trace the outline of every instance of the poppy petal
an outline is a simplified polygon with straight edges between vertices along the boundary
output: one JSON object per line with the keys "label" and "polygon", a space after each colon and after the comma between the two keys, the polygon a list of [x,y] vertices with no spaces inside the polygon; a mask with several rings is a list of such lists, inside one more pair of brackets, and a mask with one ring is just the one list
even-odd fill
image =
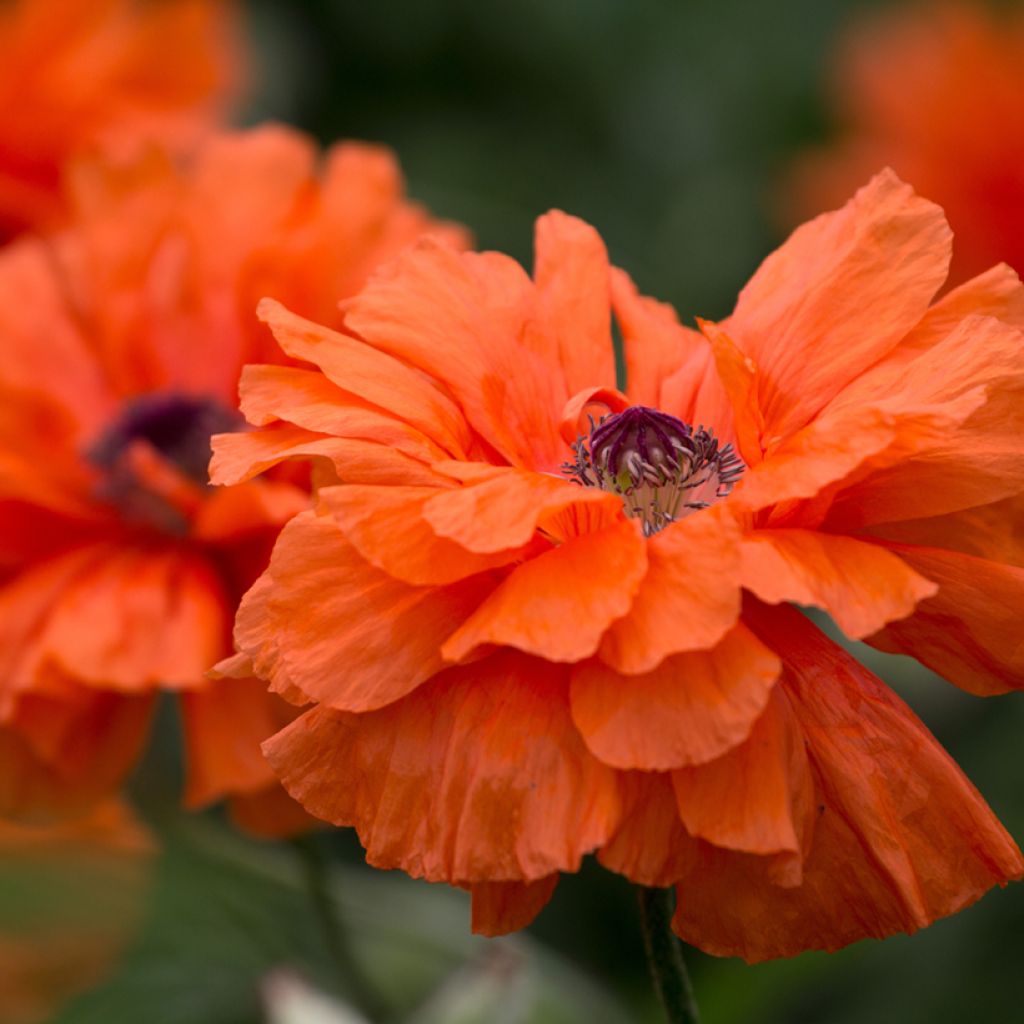
{"label": "poppy petal", "polygon": [[401,869],[416,877],[456,883],[541,880],[557,871],[577,871],[582,856],[604,843],[618,823],[620,800],[614,772],[589,755],[569,716],[565,668],[507,651],[470,665],[449,669],[402,700],[374,712],[352,715],[317,707],[263,745],[265,753],[289,792],[317,817],[339,825],[355,825],[373,866]]}
{"label": "poppy petal", "polygon": [[573,671],[571,698],[573,719],[591,751],[604,762],[619,768],[665,770],[712,760],[745,740],[767,703],[779,672],[779,660],[741,624],[737,626],[712,650],[673,655],[647,674],[622,676],[595,659],[579,666]]}

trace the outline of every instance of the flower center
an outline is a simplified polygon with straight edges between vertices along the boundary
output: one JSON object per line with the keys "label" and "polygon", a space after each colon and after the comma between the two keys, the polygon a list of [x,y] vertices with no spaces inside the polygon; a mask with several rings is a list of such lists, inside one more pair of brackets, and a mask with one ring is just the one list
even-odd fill
{"label": "flower center", "polygon": [[211,398],[169,392],[146,395],[127,401],[119,415],[88,448],[86,458],[105,472],[97,496],[118,505],[125,518],[176,533],[186,532],[189,517],[202,501],[208,481],[207,467],[211,456],[210,438],[212,434],[237,429],[241,421],[238,414]]}
{"label": "flower center", "polygon": [[696,429],[678,418],[649,407],[634,406],[593,423],[588,434],[579,436],[573,444],[576,460],[563,466],[563,470],[580,485],[596,487],[620,495],[627,515],[641,520],[645,536],[651,536],[666,526],[727,496],[746,468],[729,444],[721,447],[713,433],[700,426]]}

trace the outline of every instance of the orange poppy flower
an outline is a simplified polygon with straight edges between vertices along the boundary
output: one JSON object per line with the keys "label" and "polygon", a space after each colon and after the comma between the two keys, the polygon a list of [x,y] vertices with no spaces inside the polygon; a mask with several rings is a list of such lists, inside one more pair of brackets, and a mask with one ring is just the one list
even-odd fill
{"label": "orange poppy flower", "polygon": [[950,280],[957,284],[1002,260],[1024,273],[1024,15],[994,11],[980,3],[923,4],[862,19],[844,38],[835,59],[834,104],[842,127],[836,143],[799,159],[786,188],[786,204],[795,222],[841,202],[857,184],[883,166],[890,166],[921,193],[943,206],[957,239]]}
{"label": "orange poppy flower", "polygon": [[[849,635],[910,652],[970,689],[986,693],[1024,685],[1019,632],[1024,573],[986,545],[963,551],[962,517],[1024,490],[1021,452],[1024,292],[1012,272],[998,269],[931,304],[948,268],[951,236],[940,210],[886,172],[842,209],[805,225],[759,268],[727,321],[687,330],[668,307],[640,296],[588,225],[555,211],[538,221],[534,278],[500,253],[461,254],[431,242],[407,250],[346,304],[340,333],[265,301],[260,310],[286,354],[309,368],[247,367],[241,384],[242,410],[259,429],[214,438],[213,480],[238,485],[285,458],[317,460],[318,503],[283,529],[266,572],[242,601],[234,633],[241,657],[283,697],[316,705],[263,746],[288,791],[318,818],[357,829],[372,864],[471,889],[475,930],[491,934],[524,926],[587,852],[642,885],[680,887],[675,929],[702,949],[757,960],[920,928],[1023,872],[1018,849],[947,754],[897,696],[788,604],[823,607]],[[611,318],[623,336],[628,386],[617,391]]]}
{"label": "orange poppy flower", "polygon": [[358,288],[373,265],[429,230],[462,242],[462,230],[437,223],[403,197],[399,172],[388,151],[350,143],[332,149],[320,169],[314,145],[299,134],[273,126],[211,139],[184,173],[158,152],[116,171],[92,163],[76,169],[75,224],[59,236],[18,240],[0,254],[0,346],[0,432],[0,813],[37,816],[78,809],[117,785],[136,758],[157,689],[181,690],[190,761],[189,803],[203,803],[228,793],[248,794],[242,815],[266,832],[297,812],[274,813],[276,783],[257,745],[287,721],[293,710],[255,680],[209,683],[205,671],[230,651],[230,625],[237,600],[263,568],[279,525],[308,503],[307,483],[287,474],[217,492],[206,486],[210,433],[234,424],[237,381],[242,363],[269,355],[265,332],[252,313],[258,295],[270,292],[321,318],[338,317],[336,299]]}
{"label": "orange poppy flower", "polygon": [[71,155],[98,148],[124,154],[148,138],[176,148],[191,145],[218,117],[237,84],[239,59],[233,4],[228,0],[173,0],[154,4],[135,0],[15,0],[0,9],[0,241],[26,228],[50,226],[64,210],[60,185],[62,169]]}

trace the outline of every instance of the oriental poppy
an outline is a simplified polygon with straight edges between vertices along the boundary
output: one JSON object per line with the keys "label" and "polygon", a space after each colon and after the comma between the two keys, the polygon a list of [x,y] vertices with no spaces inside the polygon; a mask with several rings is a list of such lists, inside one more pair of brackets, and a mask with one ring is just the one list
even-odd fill
{"label": "oriental poppy", "polygon": [[0,9],[0,241],[24,229],[49,227],[65,214],[61,178],[69,157],[97,150],[126,157],[148,139],[182,151],[214,126],[239,82],[239,51],[233,4],[227,0],[171,0],[155,3],[127,0],[16,0]]}
{"label": "oriental poppy", "polygon": [[860,19],[843,37],[834,60],[833,102],[840,125],[836,141],[799,158],[785,189],[785,202],[795,221],[827,209],[844,198],[864,178],[887,164],[919,191],[942,206],[957,237],[950,282],[959,283],[1002,260],[1024,273],[1024,17],[1018,12],[996,12],[979,3],[918,4]]}
{"label": "oriental poppy", "polygon": [[[237,486],[284,459],[315,459],[318,503],[285,525],[266,571],[243,600],[236,621],[237,660],[290,700],[316,704],[263,746],[286,789],[319,819],[356,828],[372,864],[471,889],[474,929],[491,935],[526,925],[587,852],[644,886],[678,886],[675,930],[702,949],[757,960],[920,928],[1023,872],[1018,849],[948,755],[893,693],[789,604],[818,605],[849,635],[913,654],[973,691],[994,692],[1024,685],[1019,636],[1024,570],[1008,565],[1009,531],[964,551],[962,518],[984,514],[1005,525],[1007,501],[1024,488],[1021,452],[1024,294],[1013,272],[998,268],[932,304],[949,268],[950,233],[940,209],[885,172],[842,209],[803,226],[759,268],[726,321],[685,329],[668,307],[640,296],[588,225],[556,211],[538,220],[534,277],[500,253],[466,254],[426,241],[398,256],[343,306],[343,329],[335,332],[265,300],[260,311],[284,351],[307,368],[247,367],[241,383],[242,411],[259,429],[214,438],[213,479]],[[611,319],[623,336],[627,383],[617,390]]]}
{"label": "oriental poppy", "polygon": [[0,254],[0,401],[3,444],[0,459],[0,813],[37,818],[78,810],[117,785],[139,753],[154,695],[160,688],[181,691],[189,759],[188,801],[197,805],[226,794],[240,794],[239,815],[258,831],[290,830],[300,813],[283,799],[257,745],[289,720],[294,711],[255,680],[207,681],[205,671],[230,651],[230,623],[238,598],[262,570],[279,525],[308,503],[306,482],[292,473],[216,492],[207,486],[210,433],[236,425],[235,392],[241,364],[270,354],[253,311],[256,296],[269,291],[318,316],[329,318],[338,298],[359,287],[374,264],[431,229],[461,245],[462,230],[432,221],[423,209],[404,200],[397,166],[387,150],[354,144],[337,145],[319,167],[314,145],[298,133],[272,126],[211,139],[184,172],[158,151],[131,165],[81,164],[75,171],[74,224],[59,235],[19,239]]}

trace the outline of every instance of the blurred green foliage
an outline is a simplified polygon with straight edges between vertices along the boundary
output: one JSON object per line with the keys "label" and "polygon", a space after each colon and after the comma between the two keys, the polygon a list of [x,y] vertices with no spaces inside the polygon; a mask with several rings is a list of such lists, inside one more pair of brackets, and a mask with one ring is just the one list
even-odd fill
{"label": "blurred green foliage", "polygon": [[[398,151],[415,197],[473,228],[482,247],[505,250],[529,265],[533,217],[559,206],[594,223],[644,292],[674,303],[684,319],[728,313],[738,288],[780,237],[772,206],[777,180],[793,151],[828,134],[822,91],[831,46],[845,21],[870,4],[836,0],[490,0],[388,0],[249,0],[253,36],[258,47],[256,90],[244,119],[276,118],[306,128],[326,143],[343,137],[382,141]],[[525,937],[493,943],[470,938],[464,894],[365,869],[351,835],[321,836],[337,864],[333,887],[361,963],[395,1011],[416,1024],[656,1021],[630,887],[593,864],[561,883],[552,903]],[[136,782],[136,795],[164,843],[144,929],[115,978],[65,1008],[54,1024],[254,1024],[264,1019],[260,988],[272,971],[288,968],[329,994],[335,981],[300,884],[294,850],[242,840],[209,816],[189,820],[175,812],[174,722],[165,717],[157,746]],[[1024,1019],[1017,973],[1024,956],[1024,887],[1014,887],[916,936],[752,967],[690,954],[706,1024],[1001,1024]],[[948,746],[1018,839],[1024,836],[1024,775],[1017,746],[1024,731],[1024,704],[1019,696],[980,702],[906,663],[857,648],[902,693]]]}

